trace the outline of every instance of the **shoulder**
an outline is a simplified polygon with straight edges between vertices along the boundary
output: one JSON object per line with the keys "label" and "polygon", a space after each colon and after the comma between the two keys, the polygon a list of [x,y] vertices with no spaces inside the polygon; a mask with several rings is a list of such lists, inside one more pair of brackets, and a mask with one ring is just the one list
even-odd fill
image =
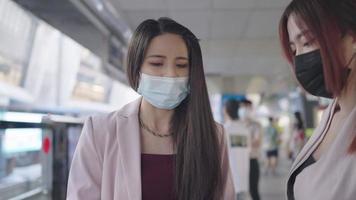
{"label": "shoulder", "polygon": [[127,123],[127,119],[138,114],[139,103],[137,100],[128,104],[127,104],[122,108],[118,110],[109,113],[90,116],[85,121],[82,133],[96,144],[97,147],[102,147],[106,146],[107,142],[115,141],[116,134],[117,130],[121,130],[117,126],[128,126],[131,124]]}
{"label": "shoulder", "polygon": [[96,115],[89,117],[91,119],[94,133],[95,132],[104,132],[108,129],[109,129],[113,128],[117,126],[117,123],[134,115],[137,115],[139,110],[139,106],[141,101],[141,98],[140,98],[136,100],[125,105],[125,106],[118,110],[109,113]]}
{"label": "shoulder", "polygon": [[231,172],[228,155],[227,139],[225,135],[224,127],[222,124],[215,122],[217,132],[220,146],[221,160],[221,166],[224,185],[224,199],[233,199],[235,195],[235,194]]}
{"label": "shoulder", "polygon": [[115,110],[117,111],[110,112],[110,113],[94,115],[89,117],[89,120],[90,118],[94,130],[98,128],[102,129],[103,128],[114,125],[116,120],[119,118],[120,118],[120,110]]}
{"label": "shoulder", "polygon": [[224,135],[225,134],[224,131],[225,133],[224,127],[225,126],[217,122],[215,122],[215,124],[218,136],[220,137]]}
{"label": "shoulder", "polygon": [[224,145],[225,137],[226,137],[225,134],[225,128],[227,128],[223,125],[217,122],[215,122],[217,135],[219,142],[222,145]]}
{"label": "shoulder", "polygon": [[79,142],[86,148],[90,146],[94,148],[96,153],[98,154],[99,160],[103,160],[105,150],[108,141],[114,141],[113,139],[115,136],[115,126],[116,122],[115,122],[119,115],[119,111],[115,111],[106,114],[102,114],[90,116],[85,120],[81,134]]}

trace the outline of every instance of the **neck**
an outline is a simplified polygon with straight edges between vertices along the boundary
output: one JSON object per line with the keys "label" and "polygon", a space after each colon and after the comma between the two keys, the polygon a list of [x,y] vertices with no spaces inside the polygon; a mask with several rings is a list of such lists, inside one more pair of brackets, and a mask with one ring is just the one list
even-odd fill
{"label": "neck", "polygon": [[348,77],[345,88],[344,89],[338,99],[338,101],[340,108],[341,113],[347,114],[351,112],[355,106],[356,100],[356,67],[354,67],[351,71]]}
{"label": "neck", "polygon": [[167,133],[170,131],[170,122],[172,117],[174,113],[174,110],[169,110],[159,109],[153,106],[149,103],[143,98],[141,102],[140,109],[140,115],[141,119],[146,125],[155,130],[160,132]]}

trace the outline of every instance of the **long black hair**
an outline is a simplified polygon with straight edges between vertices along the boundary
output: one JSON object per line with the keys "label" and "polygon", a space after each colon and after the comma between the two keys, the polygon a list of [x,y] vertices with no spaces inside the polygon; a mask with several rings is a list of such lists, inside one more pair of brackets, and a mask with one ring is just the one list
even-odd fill
{"label": "long black hair", "polygon": [[221,166],[221,150],[215,122],[213,118],[209,100],[203,67],[203,63],[201,50],[198,39],[190,30],[171,19],[167,18],[160,18],[157,20],[150,19],[142,22],[134,32],[128,49],[127,60],[127,73],[130,85],[133,89],[137,90],[140,79],[140,72],[145,56],[145,54],[151,40],[160,35],[167,33],[175,34],[181,36],[187,46],[189,63],[189,82],[190,92],[186,99],[177,107],[171,120],[171,130],[173,134],[175,148],[177,152],[175,168],[175,190],[179,200],[217,200],[222,198],[223,184]]}
{"label": "long black hair", "polygon": [[301,114],[299,111],[295,111],[297,112],[294,112],[295,120],[296,118],[295,128],[299,130],[303,130],[304,128],[304,124],[302,119]]}

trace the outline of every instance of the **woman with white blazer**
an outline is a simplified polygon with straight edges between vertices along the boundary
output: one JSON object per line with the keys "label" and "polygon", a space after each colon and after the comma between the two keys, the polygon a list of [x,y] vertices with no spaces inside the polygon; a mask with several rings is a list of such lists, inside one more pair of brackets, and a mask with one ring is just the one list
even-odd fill
{"label": "woman with white blazer", "polygon": [[119,110],[106,115],[91,117],[86,120],[74,157],[69,176],[67,200],[89,200],[94,199],[117,200],[207,200],[234,199],[234,191],[230,174],[229,163],[223,128],[214,122],[210,106],[204,74],[202,57],[199,42],[195,35],[185,27],[168,18],[161,18],[157,20],[147,20],[141,23],[134,32],[128,49],[127,62],[127,72],[129,83],[142,97]]}
{"label": "woman with white blazer", "polygon": [[283,49],[287,58],[294,66],[295,75],[299,83],[305,90],[313,95],[333,99],[333,101],[324,113],[321,121],[314,133],[295,160],[288,178],[287,191],[288,200],[356,200],[356,194],[356,74],[356,0],[293,0],[283,14],[280,23],[280,36]]}

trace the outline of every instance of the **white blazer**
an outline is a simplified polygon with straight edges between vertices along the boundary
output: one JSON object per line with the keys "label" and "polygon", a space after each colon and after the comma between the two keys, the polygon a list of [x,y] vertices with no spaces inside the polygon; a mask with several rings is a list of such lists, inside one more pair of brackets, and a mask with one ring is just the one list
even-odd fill
{"label": "white blazer", "polygon": [[295,178],[294,185],[292,178],[298,169],[315,151],[324,139],[332,121],[337,105],[337,100],[334,100],[333,102],[324,113],[321,121],[311,137],[298,155],[289,174],[287,185],[287,195],[291,196],[294,192],[294,200],[333,200],[337,199],[344,200],[356,200],[356,153],[351,154],[347,152],[356,134],[356,106],[354,106],[348,117],[343,122],[339,129],[336,137],[331,144],[328,150],[324,152],[322,156],[313,164],[303,169]]}

